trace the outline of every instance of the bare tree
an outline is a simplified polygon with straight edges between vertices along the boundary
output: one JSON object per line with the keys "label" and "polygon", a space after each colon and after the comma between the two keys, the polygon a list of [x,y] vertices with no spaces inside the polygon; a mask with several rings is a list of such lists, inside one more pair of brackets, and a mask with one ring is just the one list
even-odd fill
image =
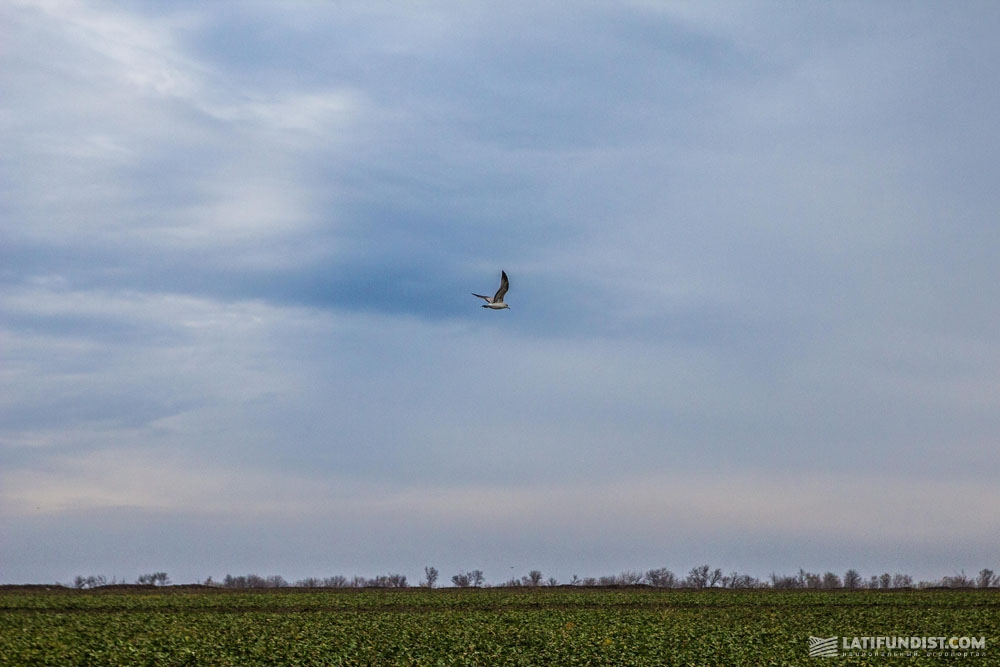
{"label": "bare tree", "polygon": [[643,575],[640,572],[632,570],[625,570],[620,573],[616,579],[616,583],[619,585],[637,585],[641,583],[643,579]]}
{"label": "bare tree", "polygon": [[717,568],[709,573],[707,579],[707,587],[715,587],[719,584],[723,577],[723,574],[721,568]]}
{"label": "bare tree", "polygon": [[157,572],[140,576],[137,582],[141,584],[166,585],[170,584],[170,579],[166,572]]}
{"label": "bare tree", "polygon": [[255,589],[267,587],[267,581],[264,577],[254,574],[234,576],[227,573],[223,581],[223,587],[240,589],[247,588],[251,588]]}
{"label": "bare tree", "polygon": [[879,589],[888,589],[892,587],[892,576],[886,572],[879,576]]}
{"label": "bare tree", "polygon": [[765,585],[758,579],[750,575],[740,575],[734,571],[724,579],[723,587],[742,589],[745,588],[760,588]]}
{"label": "bare tree", "polygon": [[522,584],[525,586],[537,587],[543,582],[543,576],[540,570],[531,570],[528,575],[522,577]]}
{"label": "bare tree", "polygon": [[963,588],[970,587],[974,584],[973,580],[966,575],[964,569],[959,573],[954,574],[956,575],[943,577],[940,583],[942,586],[954,588]]}
{"label": "bare tree", "polygon": [[334,575],[336,576],[326,577],[323,581],[323,586],[333,588],[345,588],[349,586],[349,582],[345,576],[341,575]]}
{"label": "bare tree", "polygon": [[708,585],[710,569],[709,565],[705,564],[700,566],[694,567],[690,570],[684,584],[688,586],[699,589],[706,587]]}
{"label": "bare tree", "polygon": [[832,572],[826,572],[822,578],[822,588],[828,589],[839,588],[841,587],[841,581],[839,576]]}
{"label": "bare tree", "polygon": [[390,573],[388,576],[389,586],[395,588],[407,588],[408,586],[407,579],[406,575],[395,573]]}
{"label": "bare tree", "polygon": [[374,588],[407,588],[407,581],[405,575],[391,573],[384,575],[378,575],[365,581],[363,586]]}
{"label": "bare tree", "polygon": [[108,582],[106,576],[102,575],[92,575],[85,577],[77,575],[74,580],[74,587],[78,589],[90,589],[106,585]]}
{"label": "bare tree", "polygon": [[862,579],[860,573],[853,569],[849,569],[845,574],[843,578],[843,587],[846,589],[856,589],[861,587]]}
{"label": "bare tree", "polygon": [[759,588],[763,585],[760,580],[747,574],[741,574],[734,570],[719,580],[719,584],[724,588]]}
{"label": "bare tree", "polygon": [[478,569],[474,569],[469,574],[469,578],[471,586],[477,588],[482,587],[485,583],[485,577],[483,571]]}
{"label": "bare tree", "polygon": [[645,580],[650,586],[665,588],[674,587],[676,584],[676,575],[666,568],[650,569],[645,573]]}
{"label": "bare tree", "polygon": [[817,573],[808,573],[801,569],[798,577],[800,584],[806,588],[813,589],[818,589],[823,587],[823,577]]}
{"label": "bare tree", "polygon": [[986,588],[994,586],[997,586],[1000,581],[992,570],[984,568],[980,571],[976,581],[976,586],[980,588]]}
{"label": "bare tree", "polygon": [[295,587],[306,588],[317,588],[322,587],[323,582],[319,579],[315,577],[310,577],[298,580],[294,584]]}
{"label": "bare tree", "polygon": [[778,575],[774,573],[770,574],[771,583],[771,587],[775,589],[793,589],[800,588],[804,585],[802,581],[798,576]]}
{"label": "bare tree", "polygon": [[471,583],[469,575],[463,571],[457,574],[452,576],[451,580],[454,586],[461,588],[469,587]]}
{"label": "bare tree", "polygon": [[434,588],[439,575],[438,571],[435,567],[429,566],[424,567],[425,574],[425,578],[420,585],[427,588]]}
{"label": "bare tree", "polygon": [[892,582],[892,588],[905,588],[912,587],[913,584],[912,575],[897,573],[893,575]]}

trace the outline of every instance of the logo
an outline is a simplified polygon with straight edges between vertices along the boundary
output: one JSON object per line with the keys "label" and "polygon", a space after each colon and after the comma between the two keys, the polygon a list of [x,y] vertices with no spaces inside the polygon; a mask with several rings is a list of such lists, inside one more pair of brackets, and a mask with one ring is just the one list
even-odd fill
{"label": "logo", "polygon": [[837,644],[838,638],[837,636],[827,638],[809,636],[809,657],[838,657],[838,652]]}
{"label": "logo", "polygon": [[829,657],[911,657],[919,655],[939,657],[983,657],[986,653],[986,637],[956,636],[888,636],[822,637],[808,636],[808,657],[824,658]]}

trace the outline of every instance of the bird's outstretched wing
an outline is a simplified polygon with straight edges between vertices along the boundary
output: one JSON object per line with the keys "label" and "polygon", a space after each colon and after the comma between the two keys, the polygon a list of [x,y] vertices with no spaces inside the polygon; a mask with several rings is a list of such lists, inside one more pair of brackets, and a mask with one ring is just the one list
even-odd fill
{"label": "bird's outstretched wing", "polygon": [[501,282],[499,288],[493,297],[492,302],[498,302],[502,301],[504,296],[509,288],[509,282],[506,273],[502,270]]}
{"label": "bird's outstretched wing", "polygon": [[472,293],[472,295],[485,300],[489,303],[493,302],[492,301],[492,297]]}

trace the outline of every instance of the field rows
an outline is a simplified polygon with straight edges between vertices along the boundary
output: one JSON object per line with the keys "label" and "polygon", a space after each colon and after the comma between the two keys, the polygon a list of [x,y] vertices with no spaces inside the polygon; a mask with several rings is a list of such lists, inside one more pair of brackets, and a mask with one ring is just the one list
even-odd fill
{"label": "field rows", "polygon": [[959,658],[920,654],[912,657],[871,656],[825,659],[836,664],[1000,664],[1000,593],[990,591],[829,592],[600,590],[601,589],[501,589],[467,590],[342,591],[282,590],[261,592],[181,589],[68,591],[0,590],[0,665],[395,665],[803,665],[819,660],[807,656],[809,636],[985,636],[985,655]]}

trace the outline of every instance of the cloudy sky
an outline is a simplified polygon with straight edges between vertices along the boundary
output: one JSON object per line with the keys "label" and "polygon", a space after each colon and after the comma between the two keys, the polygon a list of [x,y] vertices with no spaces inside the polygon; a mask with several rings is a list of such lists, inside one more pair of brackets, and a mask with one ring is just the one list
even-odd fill
{"label": "cloudy sky", "polygon": [[[760,576],[808,571],[906,572],[923,579],[1000,567],[1000,167],[1000,47],[997,3],[840,3],[482,2],[115,2],[16,0],[0,9],[0,583],[52,582],[95,573],[131,581],[144,572],[167,571],[177,583],[246,572],[286,577],[403,573],[415,584],[431,564],[447,579],[460,570],[481,569],[493,583],[537,569],[560,580],[666,566],[681,575],[700,563]],[[469,292],[493,293],[502,268],[510,275],[509,311],[486,311]]]}

